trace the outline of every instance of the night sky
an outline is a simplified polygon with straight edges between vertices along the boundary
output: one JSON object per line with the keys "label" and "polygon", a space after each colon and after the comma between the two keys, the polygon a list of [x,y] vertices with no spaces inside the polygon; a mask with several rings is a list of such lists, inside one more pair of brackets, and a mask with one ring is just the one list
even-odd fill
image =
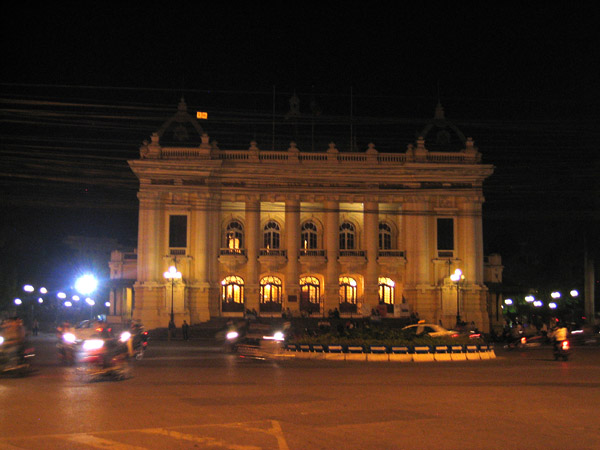
{"label": "night sky", "polygon": [[[115,238],[125,245],[135,244],[137,229],[137,181],[125,162],[138,156],[139,145],[173,113],[182,95],[191,110],[208,110],[209,120],[202,125],[221,148],[247,148],[253,138],[263,149],[270,149],[273,103],[279,118],[287,112],[290,95],[297,92],[302,113],[311,114],[310,100],[319,104],[318,151],[326,149],[325,143],[334,140],[342,152],[349,144],[347,133],[351,109],[358,148],[363,149],[372,140],[380,151],[403,151],[433,115],[436,102],[441,101],[447,117],[476,142],[485,162],[496,166],[496,172],[485,184],[484,234],[486,253],[502,253],[509,283],[533,285],[580,282],[584,247],[598,254],[597,226],[599,219],[598,153],[600,104],[598,15],[582,3],[519,5],[501,8],[487,4],[475,11],[464,2],[440,6],[435,3],[397,4],[394,9],[318,4],[252,3],[214,9],[209,7],[187,8],[171,3],[149,9],[123,4],[111,11],[93,4],[82,7],[22,7],[2,17],[3,62],[1,84],[0,210],[3,239],[0,244],[4,277],[19,280],[68,277],[61,242],[69,235]],[[285,149],[292,137],[284,123],[277,128],[277,149]]]}

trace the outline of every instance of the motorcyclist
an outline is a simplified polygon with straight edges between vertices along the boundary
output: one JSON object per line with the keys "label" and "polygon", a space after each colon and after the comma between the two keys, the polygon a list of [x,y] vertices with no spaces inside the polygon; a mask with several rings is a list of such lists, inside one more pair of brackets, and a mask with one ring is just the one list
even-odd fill
{"label": "motorcyclist", "polygon": [[568,336],[568,330],[563,323],[558,323],[556,327],[551,334],[551,338],[553,342],[554,349],[558,349],[563,341],[567,340]]}

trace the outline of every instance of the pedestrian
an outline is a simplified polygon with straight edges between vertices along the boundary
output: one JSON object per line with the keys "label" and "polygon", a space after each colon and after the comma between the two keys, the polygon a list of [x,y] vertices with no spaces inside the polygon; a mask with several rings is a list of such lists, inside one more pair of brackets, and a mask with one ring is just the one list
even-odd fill
{"label": "pedestrian", "polygon": [[171,319],[168,325],[169,335],[171,338],[175,338],[176,336],[176,327],[175,323],[173,319]]}
{"label": "pedestrian", "polygon": [[184,340],[188,340],[189,338],[189,326],[186,320],[184,320],[182,326],[182,335]]}

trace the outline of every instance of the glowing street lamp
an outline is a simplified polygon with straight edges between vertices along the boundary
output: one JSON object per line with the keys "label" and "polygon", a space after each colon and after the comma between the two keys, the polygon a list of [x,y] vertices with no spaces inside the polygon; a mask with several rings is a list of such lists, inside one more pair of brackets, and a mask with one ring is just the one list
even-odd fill
{"label": "glowing street lamp", "polygon": [[575,290],[571,290],[570,293],[571,297],[573,297],[574,298],[579,296],[579,292],[578,291],[574,289]]}
{"label": "glowing street lamp", "polygon": [[23,288],[24,291],[29,293],[34,292],[35,288],[31,285],[24,285]]}
{"label": "glowing street lamp", "polygon": [[168,271],[164,272],[164,278],[171,281],[171,285],[172,289],[171,301],[170,318],[171,322],[174,322],[174,283],[176,279],[181,279],[182,275],[175,266],[170,266]]}
{"label": "glowing street lamp", "polygon": [[507,305],[511,305],[513,304],[513,300],[509,298],[505,299],[504,303]]}
{"label": "glowing street lamp", "polygon": [[93,275],[89,274],[84,274],[76,280],[75,284],[75,288],[80,294],[84,295],[88,295],[94,292],[98,285],[98,281]]}
{"label": "glowing street lamp", "polygon": [[548,304],[549,308],[551,309],[555,309],[557,308],[557,304],[553,302],[552,302]]}
{"label": "glowing street lamp", "polygon": [[531,303],[535,301],[535,298],[531,295],[529,295],[525,297],[526,302]]}
{"label": "glowing street lamp", "polygon": [[18,306],[20,306],[22,304],[22,300],[19,298],[15,298],[14,300],[14,304]]}
{"label": "glowing street lamp", "polygon": [[57,295],[58,298],[61,299],[66,299],[66,294],[63,292],[58,292]]}
{"label": "glowing street lamp", "polygon": [[552,291],[551,296],[553,299],[557,299],[561,297],[561,293],[559,292],[553,292]]}
{"label": "glowing street lamp", "polygon": [[465,278],[461,270],[457,268],[454,273],[450,276],[451,281],[455,283],[456,283],[457,293],[457,311],[456,320],[457,326],[460,325],[461,321],[460,312],[460,282]]}

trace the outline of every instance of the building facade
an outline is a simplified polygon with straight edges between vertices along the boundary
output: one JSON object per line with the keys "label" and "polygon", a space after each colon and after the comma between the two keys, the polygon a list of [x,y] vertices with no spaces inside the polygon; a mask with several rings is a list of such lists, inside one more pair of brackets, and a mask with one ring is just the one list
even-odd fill
{"label": "building facade", "polygon": [[[264,151],[253,141],[247,150],[222,150],[202,129],[182,100],[176,114],[140,148],[140,158],[128,162],[139,181],[139,227],[134,317],[150,327],[166,326],[172,314],[179,325],[184,319],[193,324],[216,317],[241,316],[250,309],[264,316],[280,316],[284,312],[321,317],[336,309],[344,316],[369,316],[375,310],[393,318],[417,311],[421,318],[450,327],[455,325],[458,317],[483,329],[490,328],[484,272],[482,219],[483,181],[493,173],[493,166],[483,164],[475,143],[446,121],[439,105],[434,120],[404,153],[379,153],[373,143],[363,152],[340,152],[332,142],[324,152],[302,152],[293,141],[285,151]],[[433,144],[444,142],[449,132],[458,136],[462,147],[452,152],[427,149],[430,136]],[[181,275],[180,279],[164,277],[172,265]],[[455,283],[449,277],[458,267],[464,276]]]}

